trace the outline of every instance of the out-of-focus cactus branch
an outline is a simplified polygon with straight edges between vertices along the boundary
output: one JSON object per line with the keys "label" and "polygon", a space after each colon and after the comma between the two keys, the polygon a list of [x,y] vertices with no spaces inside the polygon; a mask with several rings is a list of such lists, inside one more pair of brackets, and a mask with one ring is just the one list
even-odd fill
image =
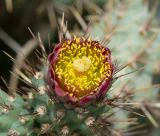
{"label": "out-of-focus cactus branch", "polygon": [[21,45],[7,34],[1,27],[0,30],[0,39],[9,47],[14,51],[17,53],[21,50]]}
{"label": "out-of-focus cactus branch", "polygon": [[18,53],[16,57],[14,65],[12,69],[14,70],[12,70],[14,74],[14,75],[12,74],[10,78],[9,85],[10,90],[9,93],[14,96],[15,93],[17,88],[18,82],[18,78],[16,78],[20,75],[16,72],[20,70],[21,70],[22,66],[23,66],[24,62],[29,54],[37,47],[38,43],[38,42],[33,39],[31,39],[27,41]]}
{"label": "out-of-focus cactus branch", "polygon": [[12,12],[13,10],[13,0],[5,0],[6,4],[6,8],[8,12]]}

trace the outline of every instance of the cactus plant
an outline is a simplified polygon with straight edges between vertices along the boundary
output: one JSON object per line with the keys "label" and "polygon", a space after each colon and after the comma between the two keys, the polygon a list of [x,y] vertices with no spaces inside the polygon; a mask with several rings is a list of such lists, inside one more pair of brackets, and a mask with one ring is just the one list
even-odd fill
{"label": "cactus plant", "polygon": [[[152,101],[157,95],[159,90],[152,85],[154,70],[152,66],[157,64],[159,56],[159,37],[151,26],[156,26],[156,20],[152,25],[147,23],[153,20],[153,15],[149,13],[141,0],[125,1],[121,3],[108,3],[107,11],[103,15],[97,22],[90,25],[88,29],[88,34],[85,38],[81,35],[80,37],[62,38],[66,34],[62,28],[60,34],[60,43],[54,45],[48,56],[42,46],[42,54],[38,57],[42,60],[40,67],[31,72],[27,71],[23,72],[19,71],[21,76],[20,80],[26,84],[24,87],[16,91],[20,93],[8,94],[0,89],[0,135],[5,136],[32,135],[64,135],[62,136],[77,135],[88,136],[93,135],[100,136],[107,135],[111,136],[122,135],[139,135],[144,132],[136,130],[144,126],[137,126],[137,123],[145,122],[144,118],[146,115],[154,126],[158,128],[158,123],[147,109],[146,105],[148,100]],[[120,77],[133,70],[141,68],[144,65],[143,73],[139,71],[129,76]],[[108,38],[111,32],[113,38],[108,45],[102,38]],[[146,90],[149,88],[148,94],[143,92],[143,86]],[[138,119],[132,118],[134,113]],[[62,20],[62,26],[65,24]],[[116,60],[119,65],[114,62]],[[138,111],[143,111],[143,114]]]}
{"label": "cactus plant", "polygon": [[[1,91],[1,111],[2,111],[0,119],[1,127],[1,134],[16,135],[39,135],[43,134],[56,135],[74,135],[74,133],[81,135],[92,135],[94,130],[97,135],[105,133],[105,131],[96,126],[94,122],[100,123],[101,120],[108,121],[102,115],[110,110],[110,105],[106,106],[106,93],[111,85],[113,81],[113,73],[115,70],[115,68],[111,61],[111,53],[109,49],[101,46],[99,42],[83,38],[76,38],[63,41],[55,46],[54,51],[48,56],[48,61],[44,58],[45,65],[48,65],[48,70],[47,74],[43,71],[39,71],[29,79],[24,82],[30,86],[30,87],[25,100],[18,94],[13,94],[13,96],[10,96],[5,93]],[[104,122],[102,122],[105,124],[101,124],[101,128],[108,124]],[[70,78],[73,82],[69,82]],[[5,120],[10,120],[6,123]],[[70,59],[64,60],[69,57]],[[67,77],[64,76],[68,73]],[[47,81],[44,81],[46,77]]]}

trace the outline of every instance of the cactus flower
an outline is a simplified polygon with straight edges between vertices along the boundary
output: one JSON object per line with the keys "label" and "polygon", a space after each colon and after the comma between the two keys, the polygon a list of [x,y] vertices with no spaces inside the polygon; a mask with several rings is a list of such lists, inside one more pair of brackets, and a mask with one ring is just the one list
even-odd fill
{"label": "cactus flower", "polygon": [[51,87],[53,91],[59,99],[60,101],[69,102],[73,104],[84,105],[85,105],[93,101],[99,100],[99,98],[103,98],[105,95],[111,84],[112,77],[113,75],[113,71],[114,67],[111,61],[111,52],[108,48],[101,46],[99,42],[97,41],[87,39],[83,38],[74,37],[73,39],[63,41],[62,43],[57,44],[53,50],[53,51],[49,56],[49,80]]}

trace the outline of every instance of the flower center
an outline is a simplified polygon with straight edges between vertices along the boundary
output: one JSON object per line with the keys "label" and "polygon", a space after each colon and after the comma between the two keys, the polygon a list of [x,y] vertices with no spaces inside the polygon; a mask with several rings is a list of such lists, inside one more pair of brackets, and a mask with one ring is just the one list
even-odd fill
{"label": "flower center", "polygon": [[75,59],[72,64],[74,69],[78,72],[83,72],[87,71],[90,67],[92,63],[90,59],[88,57],[84,56],[81,58]]}

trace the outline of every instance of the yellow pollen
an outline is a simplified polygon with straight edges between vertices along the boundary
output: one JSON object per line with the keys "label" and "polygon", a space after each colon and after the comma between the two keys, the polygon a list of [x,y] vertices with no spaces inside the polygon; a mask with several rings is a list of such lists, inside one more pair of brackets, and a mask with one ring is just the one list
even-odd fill
{"label": "yellow pollen", "polygon": [[73,62],[73,66],[76,71],[79,72],[83,72],[87,71],[90,67],[92,63],[90,59],[88,57],[84,56],[81,58],[75,59]]}
{"label": "yellow pollen", "polygon": [[74,37],[74,39],[70,41],[65,41],[62,44],[58,57],[57,61],[53,68],[54,69],[60,85],[64,91],[70,95],[72,97],[80,98],[86,95],[93,94],[97,91],[99,90],[97,89],[102,82],[110,77],[111,77],[112,72],[111,71],[111,64],[109,64],[106,60],[107,55],[108,57],[108,51],[104,48],[99,46],[99,43],[95,41],[87,40],[83,38],[78,38]]}

